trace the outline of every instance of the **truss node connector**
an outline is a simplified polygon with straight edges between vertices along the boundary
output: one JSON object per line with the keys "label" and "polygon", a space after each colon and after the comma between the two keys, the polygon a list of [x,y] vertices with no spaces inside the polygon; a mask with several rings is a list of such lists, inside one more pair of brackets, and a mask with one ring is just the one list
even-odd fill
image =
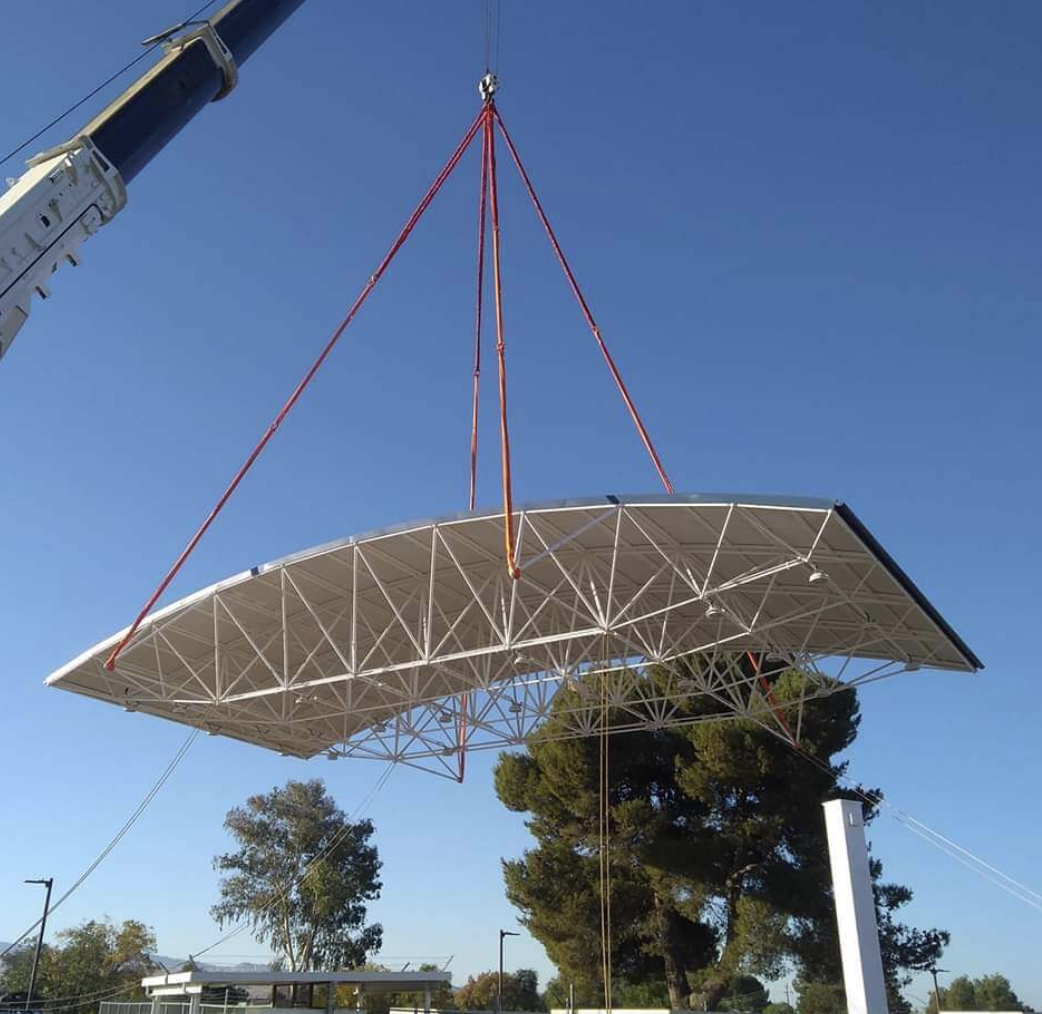
{"label": "truss node connector", "polygon": [[[146,42],[162,41],[163,50],[168,54],[177,54],[196,41],[203,41],[213,62],[222,72],[224,79],[224,85],[211,101],[219,101],[228,95],[236,86],[238,79],[238,67],[232,52],[225,44],[212,24],[208,21],[201,23],[195,28],[175,37],[170,34],[161,33]],[[176,31],[184,25],[168,31]]]}
{"label": "truss node connector", "polygon": [[488,71],[480,80],[478,86],[479,94],[482,100],[487,103],[491,102],[499,86],[498,76]]}

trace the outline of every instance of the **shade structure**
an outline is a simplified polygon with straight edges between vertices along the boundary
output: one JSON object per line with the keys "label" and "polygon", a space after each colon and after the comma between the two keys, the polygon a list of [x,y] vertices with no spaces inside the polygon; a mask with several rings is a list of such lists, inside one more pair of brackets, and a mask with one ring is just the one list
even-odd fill
{"label": "shade structure", "polygon": [[[387,759],[453,774],[463,751],[517,745],[535,736],[562,687],[568,695],[555,705],[554,735],[589,735],[600,731],[610,704],[612,732],[738,715],[771,722],[770,694],[741,660],[771,661],[803,672],[806,700],[900,672],[925,668],[973,672],[982,664],[849,509],[835,501],[754,496],[675,495],[607,497],[530,505],[515,512],[520,580],[511,579],[504,564],[502,513],[478,512],[409,524],[327,544],[246,571],[168,605],[144,622],[109,673],[102,664],[122,634],[114,634],[50,676],[47,684],[299,757],[321,754]],[[647,679],[648,665],[695,658],[703,664],[677,668],[677,679]],[[716,703],[694,716],[684,700],[696,696]]]}

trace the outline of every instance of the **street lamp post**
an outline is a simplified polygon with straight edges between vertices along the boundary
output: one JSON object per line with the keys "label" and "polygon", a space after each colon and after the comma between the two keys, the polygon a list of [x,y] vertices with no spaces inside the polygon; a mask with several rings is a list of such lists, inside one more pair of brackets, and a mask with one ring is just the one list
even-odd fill
{"label": "street lamp post", "polygon": [[933,978],[934,992],[937,1009],[937,1014],[941,1014],[942,1009],[941,998],[939,990],[937,977],[939,973],[947,974],[947,970],[936,968],[936,966],[931,966],[929,970]]}
{"label": "street lamp post", "polygon": [[36,879],[24,880],[28,884],[40,884],[46,886],[45,902],[31,970],[25,1009],[30,1010],[32,1004],[40,955],[45,932],[53,883],[53,878]]}
{"label": "street lamp post", "polygon": [[499,929],[499,958],[497,988],[497,999],[496,1010],[497,1014],[502,1014],[502,998],[504,951],[503,941],[506,936],[516,936],[520,933]]}

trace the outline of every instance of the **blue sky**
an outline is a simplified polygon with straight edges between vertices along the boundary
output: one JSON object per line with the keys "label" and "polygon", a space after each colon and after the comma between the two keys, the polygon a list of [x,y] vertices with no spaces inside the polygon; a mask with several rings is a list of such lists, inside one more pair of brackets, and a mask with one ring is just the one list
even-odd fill
{"label": "blue sky", "polygon": [[[1040,246],[1040,6],[1029,2],[699,4],[504,0],[500,107],[679,490],[816,494],[847,500],[989,665],[980,677],[919,673],[866,691],[851,773],[1038,891],[1040,741],[1034,699],[1038,587]],[[0,589],[5,834],[0,842],[0,939],[12,939],[37,915],[40,896],[21,879],[48,875],[67,885],[121,823],[183,740],[182,728],[42,688],[46,674],[129,620],[306,366],[476,112],[482,14],[478,1],[382,5],[310,0],[244,69],[235,95],[203,113],[132,185],[128,210],[85,247],[82,268],[59,275],[0,369],[0,432],[4,433]],[[466,500],[477,149],[465,161],[330,362],[175,584],[174,596],[276,556],[371,527],[458,510]],[[502,166],[505,297],[518,500],[657,489],[657,485],[515,178]],[[465,786],[397,771],[372,807],[387,885],[374,913],[385,925],[386,955],[451,955],[456,978],[494,965],[497,929],[516,918],[502,894],[499,860],[526,847],[524,824],[494,800],[490,757],[474,758]],[[290,777],[321,775],[349,811],[380,774],[375,766],[292,761],[216,738],[199,741],[136,830],[54,919],[54,929],[98,914],[149,921],[168,955],[197,950],[217,936],[208,916],[227,808]],[[169,0],[109,0],[105,13],[64,0],[6,10],[0,57],[5,76],[0,135],[9,148],[131,56],[139,40],[185,13]],[[1024,1000],[1042,1005],[1037,949],[1042,913],[1009,898],[882,817],[870,834],[890,876],[916,889],[908,920],[953,931],[943,967],[965,973],[1005,972]],[[550,969],[539,946],[525,936],[508,942],[508,964]],[[486,453],[479,501],[496,503],[495,458]],[[262,952],[241,936],[219,954]]]}

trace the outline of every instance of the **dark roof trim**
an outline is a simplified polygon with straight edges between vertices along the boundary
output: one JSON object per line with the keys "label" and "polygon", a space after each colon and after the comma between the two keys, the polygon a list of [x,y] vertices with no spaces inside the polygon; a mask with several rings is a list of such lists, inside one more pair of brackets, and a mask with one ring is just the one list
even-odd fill
{"label": "dark roof trim", "polygon": [[862,542],[880,561],[890,574],[912,598],[931,620],[951,641],[961,654],[966,662],[975,670],[983,670],[984,664],[931,603],[919,588],[861,521],[849,506],[838,501],[834,506],[838,515]]}

